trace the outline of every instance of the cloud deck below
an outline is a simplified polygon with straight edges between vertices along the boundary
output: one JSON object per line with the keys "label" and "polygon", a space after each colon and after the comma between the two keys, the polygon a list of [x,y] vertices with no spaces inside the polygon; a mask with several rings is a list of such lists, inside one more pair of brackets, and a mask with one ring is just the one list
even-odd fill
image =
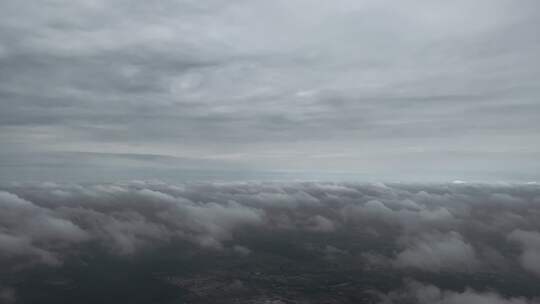
{"label": "cloud deck below", "polygon": [[533,184],[377,184],[299,182],[293,183],[171,183],[134,181],[114,184],[9,184],[0,188],[0,303],[322,303],[538,303],[540,295],[537,287],[540,280],[540,186]]}

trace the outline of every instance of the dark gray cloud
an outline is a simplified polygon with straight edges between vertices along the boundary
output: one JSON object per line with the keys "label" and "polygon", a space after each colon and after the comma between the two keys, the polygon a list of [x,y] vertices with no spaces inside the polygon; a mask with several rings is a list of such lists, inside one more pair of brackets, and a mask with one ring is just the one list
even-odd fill
{"label": "dark gray cloud", "polygon": [[[199,183],[174,185],[161,182],[134,181],[126,183],[87,185],[46,183],[32,184],[12,184],[0,193],[1,217],[0,246],[7,257],[21,255],[58,262],[65,247],[54,244],[76,246],[86,242],[97,241],[118,254],[133,254],[147,245],[179,239],[214,249],[223,249],[224,241],[234,241],[235,231],[240,227],[254,227],[273,230],[295,230],[318,234],[339,234],[345,231],[389,239],[396,251],[386,257],[393,267],[438,272],[450,269],[472,271],[485,266],[486,255],[492,258],[510,259],[532,273],[538,273],[535,261],[538,255],[538,206],[540,193],[537,185],[444,184],[440,185],[289,183]],[[499,252],[502,244],[515,248],[518,256],[505,251]],[[247,254],[250,249],[235,243],[234,251]]]}
{"label": "dark gray cloud", "polygon": [[15,291],[12,289],[13,288],[0,286],[0,302],[8,304],[15,303],[16,296],[15,295]]}
{"label": "dark gray cloud", "polygon": [[[269,3],[265,1],[178,1],[140,2],[91,0],[74,2],[56,0],[31,3],[4,0],[0,6],[0,142],[5,149],[0,157],[0,166],[10,166],[11,176],[2,179],[25,179],[45,161],[40,155],[56,153],[60,159],[67,152],[88,152],[79,162],[110,168],[108,174],[120,178],[133,172],[124,161],[112,166],[92,153],[138,154],[195,159],[191,168],[212,159],[224,166],[231,164],[244,170],[345,171],[376,179],[395,179],[450,180],[459,178],[482,180],[538,180],[539,76],[538,2],[534,1],[430,1],[416,0],[397,4],[384,1],[280,1]],[[72,165],[70,169],[79,180],[88,179],[88,173]],[[61,169],[49,168],[50,173],[60,179],[64,173]]]}
{"label": "dark gray cloud", "polygon": [[[229,269],[244,260],[247,273],[257,272],[260,266],[277,268],[279,280],[283,281],[288,271],[306,273],[306,280],[330,267],[331,271],[346,271],[346,277],[360,279],[362,291],[365,287],[383,303],[537,303],[537,289],[532,287],[539,278],[540,236],[540,187],[535,184],[475,184],[461,183],[439,184],[360,184],[354,183],[286,182],[212,182],[173,184],[157,181],[132,181],[121,183],[83,184],[71,183],[13,183],[0,187],[0,264],[9,276],[0,277],[0,296],[12,302],[17,288],[30,288],[14,279],[40,269],[55,269],[59,275],[67,269],[86,267],[89,263],[97,267],[111,258],[113,267],[129,263],[142,263],[150,251],[152,257],[178,256],[179,267],[190,267],[207,258],[217,262],[201,262],[203,273],[208,266],[214,273],[220,273],[219,263],[226,261],[229,276],[240,274]],[[153,260],[151,270],[162,267],[160,260]],[[372,283],[361,281],[365,277],[371,277]],[[128,269],[138,269],[136,264],[129,264]],[[337,279],[335,273],[327,278]],[[411,278],[423,283],[409,282]],[[285,271],[277,266],[291,268]]]}
{"label": "dark gray cloud", "polygon": [[525,269],[537,275],[540,275],[540,233],[537,231],[524,231],[519,229],[515,230],[508,235],[509,239],[520,243],[523,248],[523,252],[520,258],[520,262]]}
{"label": "dark gray cloud", "polygon": [[431,271],[440,271],[444,269],[459,269],[467,271],[472,271],[478,263],[474,247],[464,241],[462,236],[458,232],[451,231],[442,235],[439,233],[423,235],[405,245],[405,249],[398,254],[395,261],[395,266],[404,268],[411,267]]}

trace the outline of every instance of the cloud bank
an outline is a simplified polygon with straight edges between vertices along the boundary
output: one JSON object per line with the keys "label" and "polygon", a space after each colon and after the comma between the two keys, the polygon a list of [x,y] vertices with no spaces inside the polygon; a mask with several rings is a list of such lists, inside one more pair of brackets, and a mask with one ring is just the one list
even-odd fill
{"label": "cloud bank", "polygon": [[[414,284],[405,288],[407,297],[414,296],[421,303],[528,303],[531,295],[511,293],[499,290],[495,293],[483,288],[501,288],[487,284],[479,291],[450,289],[444,292],[425,277],[462,276],[466,278],[484,274],[489,278],[518,276],[520,280],[540,280],[539,262],[540,242],[540,187],[532,184],[366,184],[344,183],[203,183],[171,184],[160,182],[134,181],[123,183],[82,185],[78,184],[28,183],[3,186],[0,195],[0,261],[11,274],[35,267],[63,268],[63,264],[80,256],[115,256],[120,259],[129,259],[166,246],[173,246],[180,256],[190,249],[208,255],[232,254],[240,258],[256,258],[279,249],[260,245],[259,240],[271,244],[280,238],[291,238],[304,253],[335,263],[399,274],[422,280],[430,286]],[[403,291],[384,294],[386,303],[398,303]],[[12,293],[7,288],[2,294],[8,299]]]}
{"label": "cloud bank", "polygon": [[431,285],[426,285],[416,282],[408,282],[405,289],[397,292],[393,292],[382,301],[381,304],[404,303],[433,304],[485,304],[489,303],[496,304],[521,304],[538,303],[521,297],[505,297],[493,292],[479,292],[471,289],[467,289],[462,292],[443,290]]}

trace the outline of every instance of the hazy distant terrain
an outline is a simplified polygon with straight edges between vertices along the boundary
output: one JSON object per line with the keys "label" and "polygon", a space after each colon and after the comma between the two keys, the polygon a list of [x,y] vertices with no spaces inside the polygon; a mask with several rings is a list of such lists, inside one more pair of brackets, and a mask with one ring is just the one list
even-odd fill
{"label": "hazy distant terrain", "polygon": [[181,184],[136,181],[116,184],[11,184],[0,187],[0,303],[513,303],[539,303],[540,297],[540,186],[536,184],[373,184],[301,182],[293,183],[201,183]]}

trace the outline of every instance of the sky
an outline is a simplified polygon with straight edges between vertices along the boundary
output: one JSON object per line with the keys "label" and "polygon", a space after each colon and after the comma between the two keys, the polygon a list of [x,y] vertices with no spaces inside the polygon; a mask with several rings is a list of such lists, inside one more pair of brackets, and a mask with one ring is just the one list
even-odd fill
{"label": "sky", "polygon": [[67,0],[29,1],[5,0],[0,2],[0,181],[65,180],[88,181],[142,178],[185,179],[342,179],[396,181],[447,181],[458,180],[527,182],[540,180],[540,2],[533,0],[484,0],[468,1],[283,0],[269,1],[181,0],[177,1]]}

